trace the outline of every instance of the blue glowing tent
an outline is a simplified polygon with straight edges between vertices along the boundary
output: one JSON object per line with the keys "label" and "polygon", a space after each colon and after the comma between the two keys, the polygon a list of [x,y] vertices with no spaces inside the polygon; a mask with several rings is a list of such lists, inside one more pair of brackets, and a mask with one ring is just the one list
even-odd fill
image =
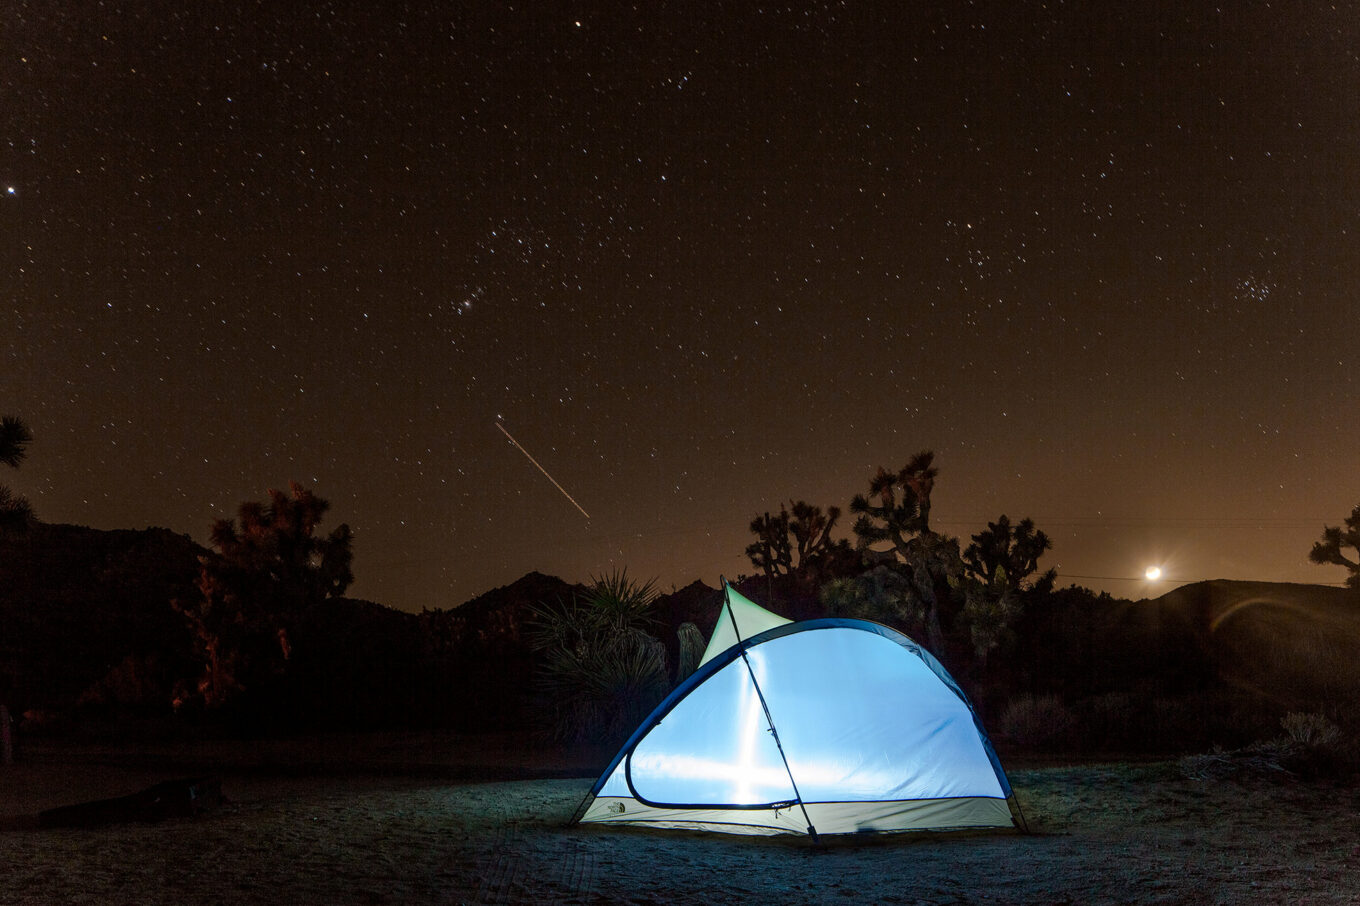
{"label": "blue glowing tent", "polygon": [[936,659],[909,638],[881,624],[851,619],[820,619],[792,623],[754,604],[724,582],[725,604],[699,669],[675,688],[632,735],[594,786],[578,814],[582,822],[709,830],[746,834],[826,834],[1019,826],[1012,791],[1000,763],[966,696]]}

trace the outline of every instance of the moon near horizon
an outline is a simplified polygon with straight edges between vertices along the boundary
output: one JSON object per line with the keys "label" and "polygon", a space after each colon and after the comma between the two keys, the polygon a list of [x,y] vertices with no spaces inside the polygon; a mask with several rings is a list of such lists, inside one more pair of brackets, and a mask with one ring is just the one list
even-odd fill
{"label": "moon near horizon", "polygon": [[1148,581],[1157,581],[1162,575],[1162,569],[1158,566],[1148,566],[1145,571],[1145,576]]}

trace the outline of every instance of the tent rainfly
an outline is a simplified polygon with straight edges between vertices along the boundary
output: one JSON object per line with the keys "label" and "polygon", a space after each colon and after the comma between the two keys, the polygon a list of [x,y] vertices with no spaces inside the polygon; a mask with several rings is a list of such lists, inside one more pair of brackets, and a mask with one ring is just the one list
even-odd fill
{"label": "tent rainfly", "polygon": [[1023,826],[1007,777],[967,697],[937,660],[905,635],[877,623],[852,619],[818,619],[792,623],[746,599],[723,580],[725,603],[699,668],[673,690],[629,738],[592,789],[576,816],[582,822],[718,831],[741,834],[830,834]]}

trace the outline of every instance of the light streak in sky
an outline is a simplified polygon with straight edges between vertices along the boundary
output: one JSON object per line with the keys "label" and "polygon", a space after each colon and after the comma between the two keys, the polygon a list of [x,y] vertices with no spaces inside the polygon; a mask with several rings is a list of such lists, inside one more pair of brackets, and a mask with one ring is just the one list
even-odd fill
{"label": "light streak in sky", "polygon": [[496,426],[510,441],[513,445],[523,453],[530,461],[583,515],[588,521],[591,517],[584,509],[547,471],[504,427],[500,422],[495,422]]}

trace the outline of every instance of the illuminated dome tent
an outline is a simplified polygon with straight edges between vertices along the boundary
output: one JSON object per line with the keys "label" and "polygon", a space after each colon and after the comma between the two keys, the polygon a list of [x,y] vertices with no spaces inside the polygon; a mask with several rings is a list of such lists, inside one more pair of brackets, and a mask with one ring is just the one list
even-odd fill
{"label": "illuminated dome tent", "polygon": [[577,813],[582,822],[709,830],[745,834],[822,834],[1018,826],[1012,791],[997,756],[965,695],[937,660],[906,636],[880,624],[855,619],[819,619],[793,623],[750,602],[724,582],[725,603],[700,667],[652,712],[613,759]]}

